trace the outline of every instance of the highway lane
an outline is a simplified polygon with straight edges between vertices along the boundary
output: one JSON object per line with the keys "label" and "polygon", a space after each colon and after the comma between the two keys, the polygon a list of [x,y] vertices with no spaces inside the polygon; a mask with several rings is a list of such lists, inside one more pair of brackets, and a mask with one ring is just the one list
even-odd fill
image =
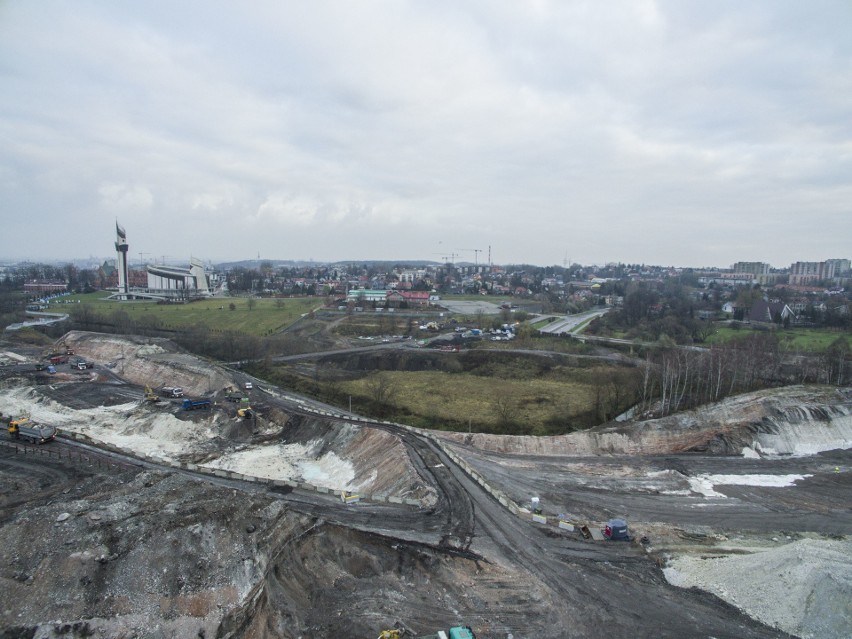
{"label": "highway lane", "polygon": [[542,327],[538,330],[543,333],[553,334],[570,333],[574,333],[578,327],[586,322],[603,315],[610,311],[609,307],[604,309],[596,309],[572,315],[568,315]]}

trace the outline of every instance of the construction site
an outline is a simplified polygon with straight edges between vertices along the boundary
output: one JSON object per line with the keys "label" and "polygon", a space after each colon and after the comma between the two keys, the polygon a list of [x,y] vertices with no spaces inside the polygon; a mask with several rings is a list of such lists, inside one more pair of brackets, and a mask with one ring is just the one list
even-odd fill
{"label": "construction site", "polygon": [[0,638],[144,637],[303,638],[307,637],[501,639],[586,637],[843,638],[852,636],[852,473],[852,390],[825,386],[794,386],[751,393],[664,418],[613,422],[567,435],[540,437],[430,431],[358,416],[182,351],[165,339],[70,332],[55,344],[55,356],[70,358],[45,369],[43,348],[8,344],[10,365],[0,367],[0,455],[2,532]]}

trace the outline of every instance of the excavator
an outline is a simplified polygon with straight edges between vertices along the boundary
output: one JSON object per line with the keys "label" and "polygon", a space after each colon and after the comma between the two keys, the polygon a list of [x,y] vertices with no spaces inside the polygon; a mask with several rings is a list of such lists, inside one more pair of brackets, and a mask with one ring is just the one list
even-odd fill
{"label": "excavator", "polygon": [[252,410],[250,406],[246,406],[246,407],[238,409],[237,414],[240,418],[245,419],[250,419],[254,416]]}
{"label": "excavator", "polygon": [[405,633],[405,629],[387,629],[382,631],[378,638],[379,639],[401,639]]}
{"label": "excavator", "polygon": [[145,387],[145,392],[144,397],[145,401],[154,403],[160,401],[157,395],[148,384]]}

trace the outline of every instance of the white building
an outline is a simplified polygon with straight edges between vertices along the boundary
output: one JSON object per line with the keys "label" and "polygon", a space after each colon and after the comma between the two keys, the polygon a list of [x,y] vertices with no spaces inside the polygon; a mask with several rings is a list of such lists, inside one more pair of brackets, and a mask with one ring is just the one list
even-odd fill
{"label": "white building", "polygon": [[152,296],[168,298],[189,298],[210,296],[210,287],[203,263],[195,258],[191,258],[189,268],[154,264],[146,266],[148,282],[147,293]]}

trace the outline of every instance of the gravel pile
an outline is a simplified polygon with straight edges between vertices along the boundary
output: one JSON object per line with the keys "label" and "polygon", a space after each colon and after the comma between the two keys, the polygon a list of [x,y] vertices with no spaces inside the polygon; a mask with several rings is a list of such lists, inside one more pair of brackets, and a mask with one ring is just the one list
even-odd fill
{"label": "gravel pile", "polygon": [[847,639],[852,636],[852,540],[824,540],[804,539],[752,554],[710,558],[683,556],[672,559],[664,572],[670,584],[686,588],[696,587],[714,594],[762,622],[804,639]]}

